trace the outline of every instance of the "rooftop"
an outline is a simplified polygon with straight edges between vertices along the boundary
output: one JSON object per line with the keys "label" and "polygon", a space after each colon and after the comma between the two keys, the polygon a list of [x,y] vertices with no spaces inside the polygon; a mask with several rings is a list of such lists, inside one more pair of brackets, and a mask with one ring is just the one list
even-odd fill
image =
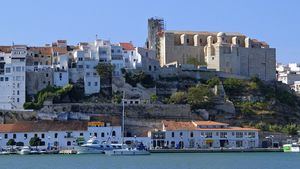
{"label": "rooftop", "polygon": [[135,50],[135,49],[132,43],[128,42],[124,42],[120,43],[120,46],[122,46],[123,50],[128,50],[126,51],[131,50]]}
{"label": "rooftop", "polygon": [[83,131],[87,130],[88,124],[87,122],[77,121],[37,121],[33,122],[19,122],[12,124],[0,124],[0,133],[9,133],[28,132],[38,132],[57,131]]}
{"label": "rooftop", "polygon": [[[231,131],[259,131],[258,129],[252,128],[233,127],[228,126],[228,124],[227,123],[223,123],[211,121],[191,121],[183,122],[173,121],[169,121],[163,120],[165,121],[162,121],[165,130],[201,130],[205,131],[209,130],[214,131],[214,130]],[[197,126],[209,126],[206,128],[200,128]]]}

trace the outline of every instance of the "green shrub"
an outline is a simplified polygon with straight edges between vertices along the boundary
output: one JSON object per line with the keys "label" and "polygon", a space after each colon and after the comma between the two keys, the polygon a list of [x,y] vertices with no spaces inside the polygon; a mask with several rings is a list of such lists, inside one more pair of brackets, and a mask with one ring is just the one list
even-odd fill
{"label": "green shrub", "polygon": [[186,104],[187,102],[187,94],[184,92],[177,92],[173,93],[170,97],[168,101],[169,103],[178,104]]}
{"label": "green shrub", "polygon": [[213,96],[213,94],[209,87],[205,85],[197,85],[199,86],[189,88],[188,91],[188,103],[191,105],[192,109],[205,108],[211,105],[212,101],[211,100]]}
{"label": "green shrub", "polygon": [[208,86],[211,88],[215,86],[215,85],[219,85],[220,83],[220,79],[218,77],[214,77],[210,79],[207,81]]}
{"label": "green shrub", "polygon": [[231,95],[239,95],[242,91],[243,93],[244,87],[245,89],[245,84],[242,80],[233,78],[229,78],[225,80],[224,81],[224,88],[227,93]]}

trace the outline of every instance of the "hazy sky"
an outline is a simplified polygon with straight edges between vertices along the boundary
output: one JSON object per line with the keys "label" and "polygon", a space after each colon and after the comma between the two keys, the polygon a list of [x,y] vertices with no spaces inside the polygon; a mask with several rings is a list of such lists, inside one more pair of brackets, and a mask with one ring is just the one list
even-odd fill
{"label": "hazy sky", "polygon": [[69,43],[74,44],[81,41],[90,41],[94,40],[97,33],[100,38],[108,39],[114,42],[131,41],[138,46],[143,46],[147,35],[147,18],[154,16],[164,17],[166,23],[166,28],[170,30],[188,30],[207,31],[240,32],[254,38],[268,42],[271,47],[277,48],[277,60],[281,62],[300,62],[300,48],[298,43],[300,42],[300,1],[294,0],[279,1],[281,0],[272,0],[181,0],[108,0],[104,1],[100,0],[0,0],[0,45],[22,44],[33,45],[42,45],[53,42],[57,39],[67,39]]}

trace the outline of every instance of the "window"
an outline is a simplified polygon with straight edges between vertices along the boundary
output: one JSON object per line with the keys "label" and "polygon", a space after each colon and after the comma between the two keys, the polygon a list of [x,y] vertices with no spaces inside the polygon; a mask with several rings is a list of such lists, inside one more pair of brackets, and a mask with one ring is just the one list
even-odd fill
{"label": "window", "polygon": [[34,134],[34,137],[38,137],[38,134]]}
{"label": "window", "polygon": [[5,77],[5,81],[9,81],[9,77]]}
{"label": "window", "polygon": [[190,135],[191,138],[195,137],[194,136],[193,132],[191,132]]}
{"label": "window", "polygon": [[103,131],[101,134],[101,137],[105,137],[105,133]]}
{"label": "window", "polygon": [[17,95],[20,95],[20,93],[18,89],[17,91]]}
{"label": "window", "polygon": [[88,65],[86,65],[86,68],[89,69],[91,67]]}
{"label": "window", "polygon": [[0,81],[4,81],[4,77],[0,77]]}
{"label": "window", "polygon": [[116,132],[114,130],[112,133],[112,136],[116,136]]}
{"label": "window", "polygon": [[71,146],[71,141],[68,141],[67,144],[67,146]]}
{"label": "window", "polygon": [[186,43],[189,44],[189,39],[186,39]]}
{"label": "window", "polygon": [[20,102],[20,100],[21,99],[17,98],[17,102]]}
{"label": "window", "polygon": [[26,134],[24,134],[24,139],[27,139],[28,137],[28,135]]}
{"label": "window", "polygon": [[6,73],[11,73],[11,68],[9,67],[10,68],[6,68]]}
{"label": "window", "polygon": [[97,137],[97,133],[95,131],[94,136]]}
{"label": "window", "polygon": [[184,133],[180,132],[180,136],[183,136],[183,134]]}
{"label": "window", "polygon": [[220,138],[227,138],[227,132],[220,132]]}
{"label": "window", "polygon": [[94,82],[94,85],[97,86],[98,86],[98,82]]}
{"label": "window", "polygon": [[54,136],[54,138],[58,138],[58,133],[55,133]]}
{"label": "window", "polygon": [[205,138],[212,138],[212,132],[206,132],[205,134]]}
{"label": "window", "polygon": [[5,134],[4,137],[6,140],[8,138],[8,134]]}
{"label": "window", "polygon": [[236,138],[243,138],[243,132],[236,132]]}
{"label": "window", "polygon": [[16,134],[13,134],[13,139],[16,139]]}
{"label": "window", "polygon": [[91,82],[88,82],[88,86],[91,86]]}
{"label": "window", "polygon": [[83,133],[80,133],[80,136],[83,136]]}
{"label": "window", "polygon": [[21,72],[21,67],[19,66],[16,67],[16,72]]}
{"label": "window", "polygon": [[174,133],[173,131],[171,134],[171,135],[173,138],[175,134]]}
{"label": "window", "polygon": [[45,138],[45,134],[41,134],[41,138]]}
{"label": "window", "polygon": [[46,73],[46,77],[50,76],[48,74],[48,73]]}

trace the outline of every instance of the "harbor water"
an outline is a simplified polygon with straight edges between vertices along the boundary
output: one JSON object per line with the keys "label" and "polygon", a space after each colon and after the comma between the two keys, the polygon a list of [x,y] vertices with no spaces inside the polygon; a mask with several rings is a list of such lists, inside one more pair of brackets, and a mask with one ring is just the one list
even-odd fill
{"label": "harbor water", "polygon": [[13,155],[0,155],[0,169],[101,169],[176,169],[300,169],[300,153],[169,153],[171,154],[163,153],[161,154],[152,154],[148,156],[108,156],[96,154],[92,155]]}

